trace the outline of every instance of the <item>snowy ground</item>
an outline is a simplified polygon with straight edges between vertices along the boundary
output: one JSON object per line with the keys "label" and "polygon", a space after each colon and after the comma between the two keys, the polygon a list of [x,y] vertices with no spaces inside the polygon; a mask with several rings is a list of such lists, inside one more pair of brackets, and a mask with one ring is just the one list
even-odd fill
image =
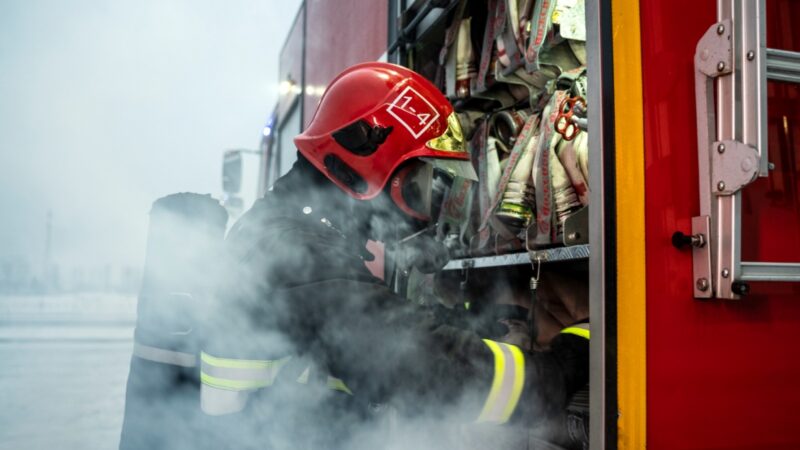
{"label": "snowy ground", "polygon": [[27,450],[79,449],[86,450],[117,449],[122,420],[125,386],[130,358],[135,317],[135,297],[110,294],[64,294],[56,296],[42,296],[0,297],[0,449]]}

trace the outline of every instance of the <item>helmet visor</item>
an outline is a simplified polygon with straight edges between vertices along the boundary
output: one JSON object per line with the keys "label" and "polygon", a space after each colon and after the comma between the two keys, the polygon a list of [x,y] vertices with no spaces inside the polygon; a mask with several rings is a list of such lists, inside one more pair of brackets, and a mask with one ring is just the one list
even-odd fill
{"label": "helmet visor", "polygon": [[474,181],[478,181],[478,177],[473,166],[471,161],[466,160],[435,158],[418,158],[421,160],[430,165],[439,171],[443,172],[451,177],[458,177],[468,179]]}
{"label": "helmet visor", "polygon": [[[446,130],[442,135],[427,142],[427,146],[432,149],[446,152],[461,153],[468,158],[468,154],[461,126],[457,114],[454,112],[449,115],[447,120],[448,126]],[[437,169],[444,172],[452,177],[459,177],[477,181],[478,178],[470,159],[465,160],[452,158],[419,158]]]}
{"label": "helmet visor", "polygon": [[398,171],[392,178],[390,195],[395,204],[406,214],[416,219],[426,221],[430,220],[433,171],[433,166],[418,160],[410,163]]}
{"label": "helmet visor", "polygon": [[474,169],[469,161],[432,158],[421,158],[405,165],[392,177],[390,195],[395,204],[407,215],[422,221],[429,221],[438,217],[439,211],[455,176],[477,180]]}

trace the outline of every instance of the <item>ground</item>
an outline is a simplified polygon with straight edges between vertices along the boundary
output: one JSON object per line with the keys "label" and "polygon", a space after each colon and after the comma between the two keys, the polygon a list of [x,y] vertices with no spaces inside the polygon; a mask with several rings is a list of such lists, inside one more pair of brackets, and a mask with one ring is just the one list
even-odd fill
{"label": "ground", "polygon": [[62,294],[47,296],[0,296],[0,405],[0,450],[77,449],[86,450],[117,449],[123,414],[125,389],[131,352],[135,313],[135,297],[128,295],[106,294]]}

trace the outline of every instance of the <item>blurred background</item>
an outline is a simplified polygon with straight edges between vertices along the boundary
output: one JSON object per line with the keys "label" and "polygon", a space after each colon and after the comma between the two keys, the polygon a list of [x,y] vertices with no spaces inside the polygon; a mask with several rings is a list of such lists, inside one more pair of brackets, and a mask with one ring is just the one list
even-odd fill
{"label": "blurred background", "polygon": [[235,0],[220,2],[190,0],[70,0],[1,0],[0,5],[0,405],[0,449],[104,449],[118,446],[136,303],[145,251],[149,207],[156,198],[175,192],[198,192],[220,198],[222,157],[224,149],[257,149],[267,121],[279,95],[278,70],[279,53],[301,2],[297,0]]}

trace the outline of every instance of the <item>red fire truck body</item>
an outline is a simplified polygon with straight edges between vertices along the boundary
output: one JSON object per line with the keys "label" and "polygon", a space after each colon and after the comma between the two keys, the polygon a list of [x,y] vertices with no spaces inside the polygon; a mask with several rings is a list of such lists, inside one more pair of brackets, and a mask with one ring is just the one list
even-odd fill
{"label": "red fire truck body", "polygon": [[[800,438],[795,431],[800,423],[800,412],[792,406],[800,400],[800,390],[796,385],[800,372],[794,344],[800,324],[800,283],[754,282],[750,294],[739,300],[693,300],[692,253],[676,252],[668,240],[674,230],[691,230],[691,218],[698,213],[697,123],[694,110],[693,58],[698,39],[716,19],[717,6],[712,2],[641,2],[640,16],[641,30],[642,116],[644,127],[644,185],[635,187],[644,191],[645,233],[646,301],[646,425],[648,447],[669,449],[684,448],[800,448]],[[797,161],[800,129],[799,85],[770,80],[767,86],[769,161],[775,165],[768,177],[759,179],[742,190],[741,254],[744,261],[800,262],[800,181]],[[767,48],[800,51],[800,32],[791,22],[800,18],[800,2],[767,1]],[[619,266],[619,278],[624,276],[625,267]],[[625,341],[618,340],[621,355]],[[625,131],[625,122],[615,125]]]}
{"label": "red fire truck body", "polygon": [[[722,208],[711,212],[710,224],[719,230],[697,231],[703,220],[703,172],[710,172],[703,159],[711,162],[711,177],[717,175],[713,152],[698,146],[699,103],[695,61],[711,54],[699,42],[708,33],[729,39],[738,50],[748,42],[732,32],[747,13],[742,1],[585,0],[589,62],[589,125],[593,138],[591,146],[590,279],[592,318],[591,448],[708,449],[800,449],[800,359],[794,346],[800,333],[800,288],[797,265],[800,260],[800,92],[800,26],[800,1],[766,0],[766,48],[784,50],[750,58],[745,47],[736,65],[752,60],[766,65],[766,126],[763,131],[768,148],[768,173],[738,191],[736,223],[725,229]],[[407,1],[337,0],[305,0],[280,55],[282,94],[264,142],[264,189],[289,168],[295,150],[290,139],[308,125],[327,83],[342,69],[357,62],[382,59],[418,68],[432,52],[420,40],[427,27],[445,26],[449,2]],[[720,73],[712,76],[717,96],[714,119],[721,136],[726,128],[749,127],[747,116],[724,123],[723,84],[734,76],[723,60],[713,60]],[[712,262],[707,276],[699,276],[707,259],[724,253],[723,245],[734,241],[733,266]],[[676,249],[671,239],[678,230],[689,236],[703,234],[704,244]],[[709,196],[712,205],[722,204],[720,184],[712,179]],[[726,137],[729,146],[742,137],[734,133]],[[779,67],[784,75],[771,76]],[[765,266],[748,262],[771,262]]]}

